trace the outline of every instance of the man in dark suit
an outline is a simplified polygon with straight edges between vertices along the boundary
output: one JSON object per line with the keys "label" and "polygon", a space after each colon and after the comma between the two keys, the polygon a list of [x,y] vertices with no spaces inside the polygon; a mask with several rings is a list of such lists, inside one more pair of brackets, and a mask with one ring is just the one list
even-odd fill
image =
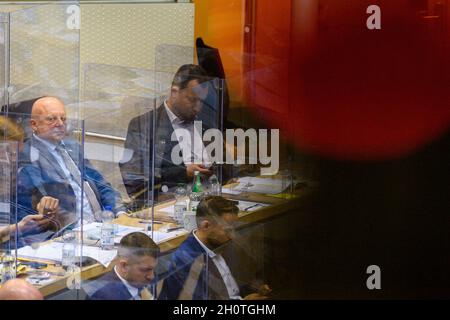
{"label": "man in dark suit", "polygon": [[[125,155],[120,165],[123,180],[130,197],[136,199],[139,206],[145,205],[145,201],[152,189],[152,176],[156,185],[165,185],[170,188],[180,183],[189,183],[194,175],[194,171],[198,171],[202,174],[211,175],[211,172],[205,165],[202,149],[204,145],[202,141],[203,133],[211,122],[206,119],[208,115],[215,115],[215,111],[204,110],[205,102],[210,94],[208,87],[206,72],[198,65],[183,65],[176,73],[173,80],[169,97],[160,107],[135,118],[129,124],[125,145]],[[180,165],[172,162],[172,151],[183,140],[178,134],[178,129],[186,129],[192,139],[187,146],[187,152],[182,152],[183,161]],[[202,120],[202,128],[194,127],[194,120]],[[154,157],[154,178],[152,174],[152,163]],[[171,140],[175,131],[176,141]]]}
{"label": "man in dark suit", "polygon": [[[89,284],[90,289],[84,289],[87,294],[87,299],[92,300],[152,300],[153,296],[147,287],[154,278],[154,271],[157,265],[157,260],[159,253],[159,248],[153,241],[153,240],[143,233],[139,232],[135,232],[127,235],[122,238],[118,249],[118,255],[117,262],[113,270]],[[91,294],[87,291],[91,291]]]}
{"label": "man in dark suit", "polygon": [[255,281],[250,284],[244,283],[239,284],[234,277],[233,273],[222,255],[226,246],[233,238],[234,225],[237,223],[239,208],[231,201],[218,196],[208,196],[199,203],[196,216],[198,228],[183,242],[173,255],[171,264],[169,268],[168,275],[164,280],[159,298],[161,301],[166,299],[173,300],[177,299],[184,300],[240,300],[244,295],[246,299],[266,299],[270,291],[268,286],[259,282]]}
{"label": "man in dark suit", "polygon": [[31,138],[25,145],[19,159],[20,166],[18,174],[18,205],[29,210],[20,211],[31,213],[35,211],[36,201],[44,196],[50,196],[59,200],[59,210],[53,220],[55,223],[54,230],[48,230],[49,233],[80,220],[83,211],[83,220],[91,221],[99,220],[99,212],[108,207],[118,215],[124,212],[121,203],[121,197],[94,167],[88,161],[80,158],[83,153],[80,145],[75,141],[65,140],[67,133],[67,122],[64,104],[56,97],[44,97],[37,100],[33,105],[30,123],[33,133]]}

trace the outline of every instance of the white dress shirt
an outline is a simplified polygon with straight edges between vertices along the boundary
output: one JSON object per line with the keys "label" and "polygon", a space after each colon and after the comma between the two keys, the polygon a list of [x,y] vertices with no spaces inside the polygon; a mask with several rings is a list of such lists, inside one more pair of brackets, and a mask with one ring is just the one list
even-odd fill
{"label": "white dress shirt", "polygon": [[81,198],[83,198],[83,214],[86,220],[93,221],[94,219],[91,207],[88,198],[83,191],[83,197],[81,197],[81,188],[79,184],[74,180],[71,174],[64,161],[59,153],[56,149],[56,145],[50,142],[40,138],[36,135],[32,136],[46,146],[50,153],[57,161],[59,165],[63,171],[71,186],[74,191],[76,198],[76,213],[79,218],[81,215],[81,208],[80,204],[81,202]]}
{"label": "white dress shirt", "polygon": [[117,276],[125,286],[129,292],[132,297],[131,300],[141,300],[141,298],[139,295],[139,289],[131,285],[130,283],[120,276],[121,275],[117,272],[116,265],[114,268],[114,272],[115,272]]}
{"label": "white dress shirt", "polygon": [[[168,115],[170,121],[174,130],[176,136],[179,143],[182,148],[183,159],[183,163],[186,165],[194,163],[201,164],[209,161],[204,146],[201,135],[201,129],[194,126],[194,122],[186,122],[177,117],[169,108],[166,101],[164,101],[164,106]],[[182,131],[183,129],[188,131],[191,139],[182,139]],[[190,150],[190,152],[183,152],[183,150]]]}
{"label": "white dress shirt", "polygon": [[210,259],[213,261],[219,272],[224,282],[230,299],[234,299],[243,300],[240,295],[239,288],[225,260],[220,254],[216,254],[201,242],[196,235],[196,230],[194,230],[193,234],[195,238],[205,251]]}

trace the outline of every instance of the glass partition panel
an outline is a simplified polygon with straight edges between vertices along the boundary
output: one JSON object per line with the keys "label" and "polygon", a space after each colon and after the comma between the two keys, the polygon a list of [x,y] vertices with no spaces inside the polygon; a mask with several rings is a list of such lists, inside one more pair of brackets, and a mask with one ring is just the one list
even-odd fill
{"label": "glass partition panel", "polygon": [[210,260],[207,254],[201,250],[198,250],[198,246],[195,242],[196,240],[191,236],[176,250],[172,253],[166,255],[160,259],[159,266],[159,273],[155,282],[156,292],[158,300],[207,300],[215,298],[208,285],[209,280],[209,264]]}
{"label": "glass partition panel", "polygon": [[10,102],[13,103],[30,99],[44,95],[53,95],[65,100],[68,105],[78,101],[79,55],[79,26],[70,23],[71,9],[77,2],[62,5],[56,4],[39,5],[20,10],[12,11],[10,15],[10,66]]}
{"label": "glass partition panel", "polygon": [[[129,234],[135,232],[145,236],[141,241],[153,236],[153,225],[152,212],[153,196],[151,179],[152,165],[151,126],[147,115],[154,110],[155,101],[154,70],[99,64],[85,64],[83,70],[82,106],[86,129],[84,149],[85,162],[94,168],[101,183],[110,190],[110,196],[102,199],[102,215],[87,228],[92,230],[85,236],[98,238],[98,244],[103,251],[107,250],[102,243],[106,240],[103,230],[111,223],[113,235],[111,249],[117,251],[122,240]],[[85,279],[81,285],[88,299],[109,299],[102,295],[102,287],[106,285],[104,277],[116,263],[112,262],[105,268],[99,270],[98,279]],[[109,210],[115,221],[107,221],[103,215]],[[113,299],[124,299],[118,296]],[[96,226],[97,234],[93,234]]]}
{"label": "glass partition panel", "polygon": [[170,91],[171,85],[173,80],[173,76],[180,66],[187,64],[192,64],[194,61],[194,49],[193,47],[170,44],[161,44],[156,47],[155,58],[155,82],[159,93],[166,93]]}
{"label": "glass partition panel", "polygon": [[[2,284],[8,280],[16,277],[17,266],[16,261],[17,237],[17,198],[16,191],[17,169],[18,152],[19,144],[17,134],[14,125],[10,123],[6,117],[0,116],[0,202],[0,280]],[[5,105],[8,99],[7,90],[7,75],[6,71],[8,63],[8,48],[9,14],[0,12],[0,99],[1,105]]]}
{"label": "glass partition panel", "polygon": [[[83,107],[86,122],[85,153],[86,158],[97,167],[104,177],[120,195],[121,203],[116,205],[116,212],[125,211],[132,213],[152,206],[151,165],[152,160],[151,129],[148,113],[154,109],[155,102],[154,71],[143,69],[97,64],[88,64],[84,66],[83,83]],[[148,213],[146,218],[150,221],[151,217]]]}
{"label": "glass partition panel", "polygon": [[5,139],[16,140],[16,159],[18,154],[18,163],[10,180],[11,190],[11,219],[16,221],[17,272],[22,277],[40,289],[46,296],[67,288],[71,279],[73,288],[78,269],[82,262],[81,222],[94,213],[88,202],[83,202],[81,195],[86,195],[85,170],[83,160],[83,122],[79,120],[78,90],[79,74],[79,17],[76,13],[78,1],[59,4],[27,5],[4,4],[0,5],[1,87],[1,112],[4,123]]}
{"label": "glass partition panel", "polygon": [[162,45],[157,48],[156,61],[156,83],[160,90],[158,100],[159,104],[156,110],[155,131],[155,184],[154,188],[159,201],[177,198],[179,193],[185,188],[187,197],[192,193],[195,170],[199,172],[199,185],[202,193],[220,194],[220,185],[223,180],[224,146],[223,117],[223,80],[215,77],[210,77],[204,69],[197,65],[193,65],[193,49],[189,47],[170,45]]}
{"label": "glass partition panel", "polygon": [[6,105],[7,101],[8,95],[6,94],[9,74],[7,73],[8,69],[8,63],[9,55],[8,57],[9,47],[8,49],[9,43],[9,14],[5,12],[0,12],[0,102],[2,106]]}
{"label": "glass partition panel", "polygon": [[14,137],[15,129],[11,127],[6,118],[0,117],[0,123],[1,136],[0,145],[0,239],[0,275],[2,284],[8,280],[16,277],[17,266],[16,262],[17,238],[17,232],[21,232],[20,228],[23,224],[17,224],[17,195],[16,191],[17,171],[17,162],[18,158],[19,144]]}
{"label": "glass partition panel", "polygon": [[[53,97],[45,97],[36,102],[35,109],[30,121],[34,133],[25,143],[19,142],[20,153],[17,174],[17,218],[18,224],[17,255],[26,280],[45,291],[47,286],[51,286],[54,282],[70,279],[77,271],[82,261],[82,235],[84,221],[93,221],[97,213],[95,207],[95,191],[91,189],[92,182],[95,178],[85,166],[83,162],[83,121],[66,117],[63,101]],[[25,117],[21,114],[8,113],[11,122]]]}

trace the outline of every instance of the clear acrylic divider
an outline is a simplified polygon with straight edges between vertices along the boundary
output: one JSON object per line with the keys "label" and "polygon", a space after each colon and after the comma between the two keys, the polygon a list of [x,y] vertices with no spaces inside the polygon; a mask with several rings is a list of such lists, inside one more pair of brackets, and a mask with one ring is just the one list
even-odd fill
{"label": "clear acrylic divider", "polygon": [[[79,268],[82,262],[82,240],[75,232],[76,224],[84,218],[83,205],[78,200],[76,194],[82,194],[85,190],[81,179],[84,175],[82,147],[83,141],[83,122],[78,118],[79,112],[79,26],[73,18],[73,10],[77,9],[77,1],[58,4],[0,4],[0,31],[2,35],[0,40],[2,64],[1,69],[1,117],[9,120],[10,133],[15,129],[18,154],[17,178],[12,179],[17,195],[13,202],[17,216],[17,235],[16,240],[18,262],[17,273],[27,281],[40,289],[45,295],[56,292],[49,292],[46,288],[57,283],[62,283],[61,288],[75,289],[79,287]],[[71,248],[63,255],[64,245],[61,241],[66,233],[67,242],[71,243]],[[61,169],[59,161],[67,163],[70,168]],[[32,117],[32,106],[38,99],[43,98],[37,104]]]}

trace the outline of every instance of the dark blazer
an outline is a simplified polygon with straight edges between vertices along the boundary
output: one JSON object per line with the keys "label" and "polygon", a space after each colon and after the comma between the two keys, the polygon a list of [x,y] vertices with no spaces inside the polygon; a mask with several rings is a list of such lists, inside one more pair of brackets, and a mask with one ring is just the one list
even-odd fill
{"label": "dark blazer", "polygon": [[118,277],[114,270],[110,271],[101,277],[93,281],[90,285],[95,287],[97,289],[91,294],[87,294],[86,300],[130,300],[132,297],[126,286],[123,283]]}
{"label": "dark blazer", "polygon": [[[228,300],[229,296],[224,282],[217,268],[212,260],[207,256],[205,251],[192,234],[180,245],[173,255],[171,263],[158,298],[158,300]],[[248,290],[244,283],[240,288],[241,294]]]}
{"label": "dark blazer", "polygon": [[[153,110],[132,119],[128,127],[127,135],[124,147],[125,147],[124,157],[119,165],[125,187],[130,197],[135,197],[139,206],[145,205],[146,199],[149,199],[149,193],[152,189],[152,176],[154,179],[155,190],[160,185],[167,185],[169,188],[175,186],[179,183],[186,183],[190,182],[186,173],[186,167],[184,164],[176,165],[171,160],[171,154],[172,150],[179,142],[170,140],[174,131],[168,115],[163,104],[161,106],[154,111]],[[154,171],[154,175],[152,174],[153,158],[153,146],[155,155]],[[203,124],[202,131],[208,130]],[[155,196],[158,196],[155,191]]]}
{"label": "dark blazer", "polygon": [[[18,216],[19,220],[29,214],[36,213],[36,205],[43,196],[50,196],[59,199],[60,205],[59,223],[63,226],[73,222],[77,220],[76,211],[76,199],[74,191],[57,161],[44,144],[35,138],[31,138],[25,145],[19,159],[18,184]],[[95,168],[92,166],[88,160],[78,160],[81,154],[80,145],[73,141],[64,141],[66,149],[74,161],[78,166],[82,173],[84,169],[84,180],[89,183],[102,207],[111,206],[115,212],[123,209],[120,196]]]}

